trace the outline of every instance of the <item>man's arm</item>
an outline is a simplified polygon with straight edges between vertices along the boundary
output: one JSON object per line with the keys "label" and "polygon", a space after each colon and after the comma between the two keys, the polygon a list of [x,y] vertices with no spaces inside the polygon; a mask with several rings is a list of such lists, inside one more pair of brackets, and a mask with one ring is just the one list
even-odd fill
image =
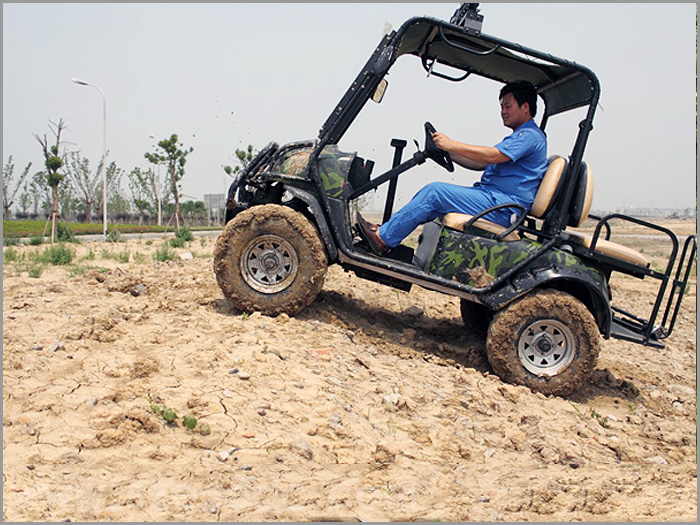
{"label": "man's arm", "polygon": [[[433,139],[437,147],[454,155],[465,158],[480,165],[495,164],[506,162],[512,160],[507,156],[494,147],[484,146],[477,146],[459,142],[451,139],[442,133],[437,132],[433,135]],[[457,160],[461,166],[462,164]]]}
{"label": "man's arm", "polygon": [[450,153],[450,156],[454,162],[463,167],[471,170],[478,171],[482,171],[486,169],[487,163],[480,163],[463,156],[456,153]]}

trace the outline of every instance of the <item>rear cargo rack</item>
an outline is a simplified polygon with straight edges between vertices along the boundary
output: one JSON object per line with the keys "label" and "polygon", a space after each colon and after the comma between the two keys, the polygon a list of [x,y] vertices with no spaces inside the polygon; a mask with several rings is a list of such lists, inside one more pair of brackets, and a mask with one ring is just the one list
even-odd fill
{"label": "rear cargo rack", "polygon": [[[665,233],[672,241],[672,248],[666,268],[663,273],[649,268],[636,267],[636,271],[630,272],[623,269],[622,265],[618,268],[611,264],[613,270],[623,271],[643,278],[648,276],[661,281],[653,308],[648,319],[644,319],[615,306],[611,306],[613,312],[610,336],[617,338],[656,348],[664,348],[663,340],[671,335],[676,322],[683,296],[686,290],[697,251],[696,235],[687,236],[680,256],[677,260],[679,244],[678,238],[672,231],[654,224],[620,214],[611,214],[599,220],[593,235],[593,240],[589,248],[589,256],[596,259],[603,259],[595,254],[595,247],[602,228],[606,229],[606,238],[610,237],[610,226],[608,222],[612,219],[620,219],[638,224]],[[660,325],[654,324],[663,307],[663,317]],[[610,263],[610,258],[604,258],[606,263]]]}

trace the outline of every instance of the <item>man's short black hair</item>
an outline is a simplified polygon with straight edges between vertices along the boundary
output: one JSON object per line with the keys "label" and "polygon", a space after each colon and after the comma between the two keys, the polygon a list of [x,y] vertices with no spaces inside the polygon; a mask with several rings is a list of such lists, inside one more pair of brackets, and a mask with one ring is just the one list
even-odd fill
{"label": "man's short black hair", "polygon": [[526,102],[529,104],[531,117],[535,117],[537,110],[537,93],[535,88],[529,81],[519,80],[505,85],[501,90],[499,96],[499,100],[509,93],[512,93],[514,98],[520,107]]}

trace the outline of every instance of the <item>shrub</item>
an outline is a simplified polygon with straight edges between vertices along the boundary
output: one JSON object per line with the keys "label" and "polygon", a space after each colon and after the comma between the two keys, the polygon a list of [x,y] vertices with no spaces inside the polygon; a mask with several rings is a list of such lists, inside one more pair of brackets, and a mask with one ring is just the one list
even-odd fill
{"label": "shrub", "polygon": [[183,239],[186,242],[193,241],[194,237],[191,231],[186,225],[175,231],[175,237],[179,239]]}
{"label": "shrub", "polygon": [[3,255],[3,259],[4,263],[15,262],[19,259],[18,251],[13,248],[14,247],[10,247],[4,251]]}
{"label": "shrub", "polygon": [[179,248],[184,246],[185,242],[185,239],[176,237],[169,240],[169,242],[170,246],[174,248]]}
{"label": "shrub", "polygon": [[175,237],[168,242],[174,248],[178,248],[184,246],[185,243],[192,241],[194,237],[191,231],[187,226],[184,226],[175,231]]}
{"label": "shrub", "polygon": [[164,244],[159,248],[155,250],[154,257],[155,260],[161,262],[171,261],[175,259],[175,252],[173,252],[167,244]]}
{"label": "shrub", "polygon": [[33,246],[37,246],[43,244],[44,240],[43,236],[37,235],[30,237],[28,244]]}
{"label": "shrub", "polygon": [[75,250],[63,244],[60,243],[45,249],[43,253],[39,255],[37,259],[39,262],[48,263],[54,265],[67,265],[71,263],[75,255]]}
{"label": "shrub", "polygon": [[40,277],[43,270],[43,269],[40,265],[37,265],[29,267],[28,272],[28,276],[31,278],[38,278]]}
{"label": "shrub", "polygon": [[114,230],[110,230],[112,231],[109,231],[106,240],[108,242],[115,243],[119,242],[123,242],[123,238],[122,234],[118,231]]}
{"label": "shrub", "polygon": [[67,242],[78,243],[78,240],[69,228],[62,223],[59,223],[57,227],[57,240],[63,242]]}

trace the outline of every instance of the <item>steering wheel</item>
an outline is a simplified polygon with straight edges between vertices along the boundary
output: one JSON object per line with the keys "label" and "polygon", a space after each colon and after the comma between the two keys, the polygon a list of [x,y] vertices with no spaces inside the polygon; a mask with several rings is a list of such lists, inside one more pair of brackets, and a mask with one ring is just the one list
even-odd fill
{"label": "steering wheel", "polygon": [[426,122],[424,126],[425,128],[425,155],[449,172],[454,172],[454,165],[449,153],[437,147],[432,137],[436,130],[430,122]]}

